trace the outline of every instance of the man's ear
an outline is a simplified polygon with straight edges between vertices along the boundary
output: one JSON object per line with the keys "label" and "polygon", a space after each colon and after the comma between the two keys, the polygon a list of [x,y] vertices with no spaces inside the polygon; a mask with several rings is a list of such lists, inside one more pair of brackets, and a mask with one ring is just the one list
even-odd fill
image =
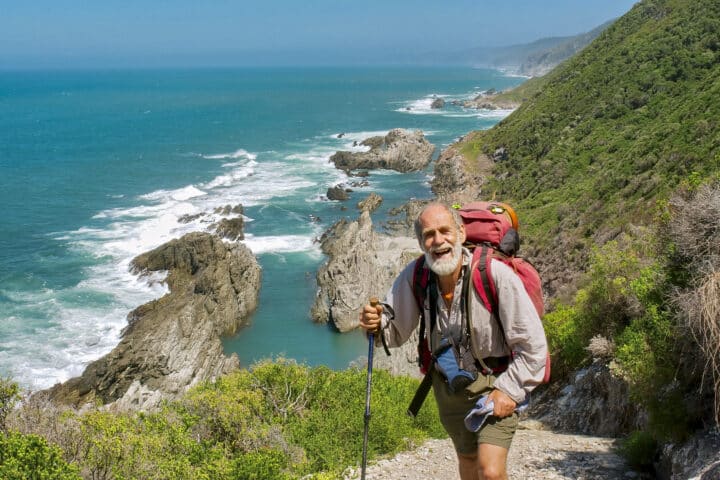
{"label": "man's ear", "polygon": [[459,236],[461,243],[465,243],[466,237],[466,233],[464,224],[460,224],[459,229]]}

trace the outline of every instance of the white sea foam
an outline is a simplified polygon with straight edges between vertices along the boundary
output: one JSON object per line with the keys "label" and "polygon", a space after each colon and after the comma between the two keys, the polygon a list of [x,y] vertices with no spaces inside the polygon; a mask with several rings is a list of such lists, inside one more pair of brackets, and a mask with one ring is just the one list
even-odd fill
{"label": "white sea foam", "polygon": [[252,176],[255,172],[255,168],[258,164],[256,161],[252,160],[249,162],[237,162],[225,164],[222,166],[231,170],[228,173],[217,177],[211,181],[202,185],[203,188],[212,189],[219,187],[228,187],[236,184],[246,177]]}
{"label": "white sea foam", "polygon": [[[97,265],[87,268],[84,280],[62,291],[35,292],[28,297],[14,300],[38,310],[36,321],[24,316],[19,334],[3,335],[0,347],[0,364],[12,365],[11,374],[30,389],[45,388],[80,374],[89,362],[107,353],[117,344],[128,313],[138,306],[167,293],[164,271],[141,276],[130,273],[130,265],[133,258],[166,242],[190,232],[207,230],[212,223],[220,220],[221,216],[213,211],[226,205],[272,205],[276,197],[281,205],[298,194],[307,201],[320,201],[318,193],[324,193],[328,186],[347,181],[347,176],[327,160],[344,143],[373,132],[359,132],[351,137],[332,140],[313,139],[289,152],[262,153],[263,159],[240,148],[231,154],[200,155],[205,158],[233,160],[222,164],[222,173],[206,182],[175,189],[160,189],[137,197],[132,206],[104,210],[93,216],[93,225],[55,234],[54,238],[66,244],[80,256],[97,258]],[[255,235],[247,231],[245,243],[256,254],[303,252],[318,257],[323,255],[314,240],[320,233],[314,229],[306,234],[274,235]],[[5,316],[0,323],[8,328],[11,322]],[[295,222],[299,214],[289,214]],[[38,324],[36,330],[29,326],[34,322]],[[244,217],[250,224],[253,218]]]}
{"label": "white sea foam", "polygon": [[[498,109],[494,110],[482,109],[472,109],[453,104],[453,102],[457,102],[461,104],[466,100],[470,100],[476,98],[482,91],[477,90],[475,91],[457,95],[435,94],[430,94],[422,98],[405,102],[399,102],[400,106],[394,111],[414,115],[437,115],[449,118],[474,118],[496,120],[501,120],[511,113],[513,109]],[[446,102],[443,108],[432,109],[431,105],[436,98],[442,98]]]}
{"label": "white sea foam", "polygon": [[407,102],[402,103],[402,106],[396,109],[394,111],[416,115],[441,115],[445,112],[441,109],[433,109],[431,106],[433,102],[438,98],[443,98],[446,96],[440,95],[432,94],[425,97]]}
{"label": "white sea foam", "polygon": [[108,291],[110,287],[104,283],[97,289],[81,284],[63,291],[52,291],[28,292],[15,300],[34,307],[31,317],[25,312],[24,325],[15,329],[12,335],[4,335],[0,348],[0,364],[10,366],[10,374],[28,388],[33,390],[45,388],[80,374],[87,364],[101,355],[110,351],[118,342],[121,330],[126,324],[125,317],[130,310],[139,304],[130,304],[137,297],[132,289],[127,289],[128,296],[115,295],[115,299],[110,305],[94,306],[83,303],[83,299],[94,296],[100,291]]}
{"label": "white sea foam", "polygon": [[259,236],[247,235],[244,242],[255,254],[274,253],[311,252],[319,251],[319,246],[313,242],[313,236],[290,235],[284,236]]}
{"label": "white sea foam", "polygon": [[239,149],[234,152],[230,153],[226,153],[205,155],[200,155],[206,159],[236,159],[245,158],[250,160],[254,160],[258,157],[256,154],[248,152],[243,149]]}
{"label": "white sea foam", "polygon": [[174,190],[159,190],[140,196],[140,199],[145,200],[167,201],[171,200],[180,201],[186,200],[207,194],[203,191],[192,185],[188,186]]}

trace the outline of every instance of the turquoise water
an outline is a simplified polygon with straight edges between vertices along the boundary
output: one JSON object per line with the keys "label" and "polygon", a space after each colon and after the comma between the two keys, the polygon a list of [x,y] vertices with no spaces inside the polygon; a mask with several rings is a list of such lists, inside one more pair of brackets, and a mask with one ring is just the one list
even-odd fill
{"label": "turquoise water", "polygon": [[340,335],[309,320],[309,310],[316,290],[315,271],[324,259],[314,239],[341,217],[357,218],[354,204],[374,190],[385,198],[378,221],[387,210],[414,197],[428,197],[430,171],[416,173],[372,172],[368,187],[356,189],[346,211],[323,197],[328,187],[349,180],[327,160],[338,149],[352,149],[352,143],[397,127],[423,130],[438,151],[469,130],[490,127],[509,112],[469,111],[450,105],[441,111],[429,109],[434,94],[448,100],[469,98],[488,88],[503,89],[523,81],[490,70],[405,68],[270,68],[260,69],[209,70],[0,72],[0,280],[0,375],[12,375],[28,388],[43,388],[79,374],[88,363],[115,347],[129,310],[165,293],[163,283],[130,275],[127,267],[133,257],[182,234],[207,228],[203,220],[181,224],[179,217],[240,203],[246,208],[246,243],[258,257],[264,271],[260,305],[249,326],[225,342],[227,350],[237,352],[245,366],[258,359],[282,354],[311,364],[343,368],[367,348],[360,333]]}

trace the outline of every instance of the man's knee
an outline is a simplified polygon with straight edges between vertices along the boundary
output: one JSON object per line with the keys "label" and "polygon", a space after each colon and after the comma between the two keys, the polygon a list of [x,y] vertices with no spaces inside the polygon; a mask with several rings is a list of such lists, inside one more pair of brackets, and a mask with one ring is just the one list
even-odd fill
{"label": "man's knee", "polygon": [[507,479],[507,471],[506,467],[507,457],[507,449],[493,445],[485,444],[480,445],[478,460],[478,468],[481,480],[503,480]]}
{"label": "man's knee", "polygon": [[486,463],[480,462],[479,468],[480,480],[506,480],[507,476],[506,469],[504,464],[490,463]]}

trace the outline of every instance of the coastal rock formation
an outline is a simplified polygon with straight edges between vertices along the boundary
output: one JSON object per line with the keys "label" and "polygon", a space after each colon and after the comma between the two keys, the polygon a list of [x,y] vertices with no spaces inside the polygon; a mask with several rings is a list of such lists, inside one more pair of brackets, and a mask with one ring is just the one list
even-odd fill
{"label": "coastal rock formation", "polygon": [[389,234],[398,236],[415,237],[414,224],[421,210],[429,202],[426,200],[411,200],[400,206],[392,209],[388,212],[392,219],[387,221],[384,227]]}
{"label": "coastal rock formation", "polygon": [[349,199],[349,194],[347,190],[341,185],[330,187],[327,191],[326,195],[329,200],[338,201],[344,201]]}
{"label": "coastal rock formation", "polygon": [[410,132],[402,129],[393,129],[385,136],[372,137],[365,140],[360,144],[371,148],[366,152],[359,152],[339,151],[330,157],[330,161],[334,163],[336,168],[347,171],[362,169],[388,169],[403,172],[418,171],[426,167],[430,161],[435,147],[425,139],[421,131]]}
{"label": "coastal rock formation", "polygon": [[317,275],[318,291],[311,313],[312,320],[322,323],[332,321],[340,332],[345,332],[357,328],[359,310],[372,295],[382,298],[401,268],[419,253],[417,242],[414,238],[394,238],[379,234],[374,231],[370,213],[365,209],[357,221],[341,220],[328,229],[321,239],[321,250],[329,257],[327,262],[319,268]]}
{"label": "coastal rock formation", "polygon": [[383,200],[381,196],[373,192],[367,197],[358,203],[356,207],[362,211],[367,211],[371,213],[377,209],[381,205]]}
{"label": "coastal rock formation", "polygon": [[505,110],[513,110],[521,106],[518,102],[506,100],[501,97],[496,93],[489,94],[481,94],[470,100],[463,101],[463,107],[467,108],[491,110],[496,110],[500,109]]}
{"label": "coastal rock formation", "polygon": [[442,98],[435,98],[431,104],[431,108],[434,109],[440,109],[444,107],[445,105],[445,100]]}
{"label": "coastal rock formation", "polygon": [[221,237],[230,241],[244,240],[244,219],[241,215],[240,217],[230,218],[225,218],[221,219],[216,226],[216,233]]}
{"label": "coastal rock formation", "polygon": [[[177,220],[181,223],[188,223],[198,221],[209,225],[206,230],[212,232],[229,241],[236,241],[244,239],[244,210],[241,204],[236,205],[227,205],[215,208],[212,213],[206,212],[194,214],[183,215]],[[218,216],[223,217],[217,222]]]}
{"label": "coastal rock formation", "polygon": [[441,153],[435,164],[433,179],[431,183],[432,192],[437,195],[439,199],[448,203],[462,203],[482,198],[482,186],[492,171],[494,163],[488,156],[481,154],[472,162],[468,162],[463,155],[455,147],[450,146]]}
{"label": "coastal rock formation", "polygon": [[47,391],[52,400],[76,406],[97,401],[117,409],[153,409],[161,400],[174,398],[198,382],[215,378],[239,367],[237,355],[225,356],[221,341],[222,336],[234,333],[256,307],[261,275],[260,267],[249,249],[241,244],[227,244],[216,236],[206,233],[190,233],[133,259],[133,269],[139,274],[168,270],[166,281],[171,293],[137,308],[128,315],[129,324],[123,332],[121,341],[110,353],[89,365],[81,376],[55,386]]}

